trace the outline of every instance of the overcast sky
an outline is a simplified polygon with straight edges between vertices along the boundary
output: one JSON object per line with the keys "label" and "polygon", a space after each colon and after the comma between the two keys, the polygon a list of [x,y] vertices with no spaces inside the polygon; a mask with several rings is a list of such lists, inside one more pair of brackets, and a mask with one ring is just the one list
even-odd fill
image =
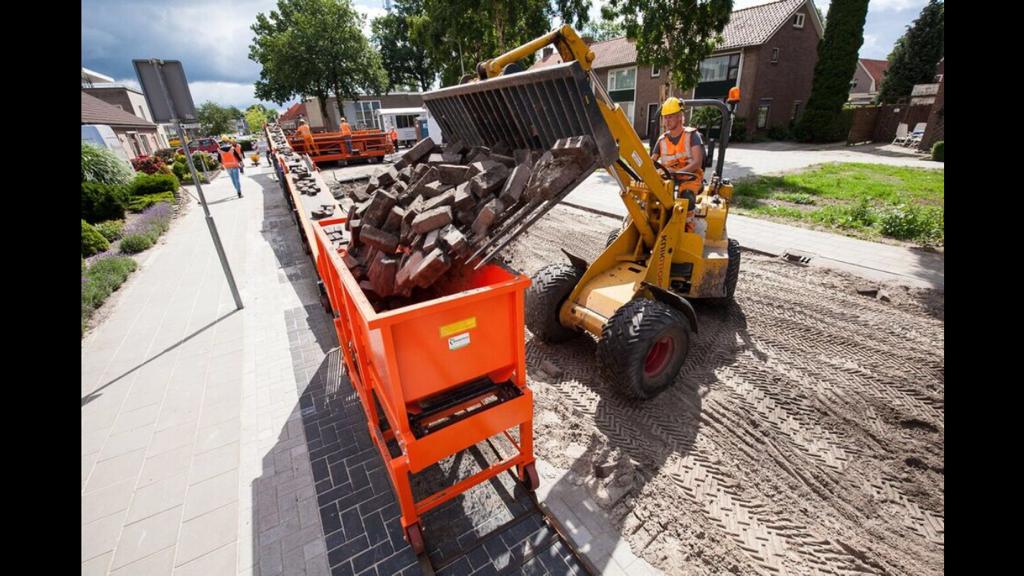
{"label": "overcast sky", "polygon": [[[248,47],[252,38],[250,27],[258,13],[267,13],[276,6],[276,0],[236,0],[229,2],[206,0],[82,0],[82,66],[124,82],[137,85],[131,61],[138,58],[157,58],[182,61],[196,104],[211,100],[223,105],[233,105],[243,109],[257,101],[254,95],[254,83],[259,77],[259,65],[248,59]],[[928,0],[870,0],[861,57],[885,59],[897,39],[917,16]],[[384,14],[384,0],[354,0],[358,9],[370,18]],[[735,0],[735,9],[767,3],[767,0]],[[827,15],[828,0],[818,0],[814,3]],[[591,15],[598,19],[601,0],[595,0]],[[282,112],[289,104],[263,103]]]}

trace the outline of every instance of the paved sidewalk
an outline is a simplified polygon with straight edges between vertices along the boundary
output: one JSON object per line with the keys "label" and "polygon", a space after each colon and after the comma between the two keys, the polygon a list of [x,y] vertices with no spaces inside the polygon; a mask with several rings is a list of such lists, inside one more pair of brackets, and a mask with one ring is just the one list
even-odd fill
{"label": "paved sidewalk", "polygon": [[[730,236],[737,239],[743,247],[778,256],[788,253],[798,253],[812,256],[808,264],[842,270],[872,281],[892,282],[919,288],[944,289],[944,256],[940,253],[866,241],[829,233],[781,224],[730,213],[727,225]],[[564,204],[597,212],[616,218],[626,217],[627,211],[619,195],[618,185],[607,173],[600,171],[593,174],[563,200]]]}

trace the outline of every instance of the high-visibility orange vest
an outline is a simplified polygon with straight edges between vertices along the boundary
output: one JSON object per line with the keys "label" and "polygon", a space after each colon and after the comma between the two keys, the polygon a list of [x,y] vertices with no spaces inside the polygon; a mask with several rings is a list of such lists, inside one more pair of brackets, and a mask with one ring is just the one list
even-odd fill
{"label": "high-visibility orange vest", "polygon": [[390,131],[390,136],[393,142],[397,142],[398,138],[398,134],[396,129],[393,128],[391,132]]}
{"label": "high-visibility orange vest", "polygon": [[[690,157],[691,141],[691,136],[697,129],[690,127],[685,127],[682,135],[677,144],[672,144],[667,131],[661,136],[659,147],[659,156],[658,161],[664,166],[671,171],[681,170],[693,159]],[[699,166],[695,173],[698,175],[698,181],[703,179],[703,168]]]}
{"label": "high-visibility orange vest", "polygon": [[349,123],[345,122],[341,122],[340,126],[340,130],[343,136],[351,136],[352,131],[351,130]]}
{"label": "high-visibility orange vest", "polygon": [[222,166],[226,169],[231,168],[239,168],[240,165],[233,149],[226,151],[222,150],[218,150]]}
{"label": "high-visibility orange vest", "polygon": [[305,124],[298,126],[297,133],[300,135],[304,137],[307,135],[311,135],[311,130],[309,126]]}

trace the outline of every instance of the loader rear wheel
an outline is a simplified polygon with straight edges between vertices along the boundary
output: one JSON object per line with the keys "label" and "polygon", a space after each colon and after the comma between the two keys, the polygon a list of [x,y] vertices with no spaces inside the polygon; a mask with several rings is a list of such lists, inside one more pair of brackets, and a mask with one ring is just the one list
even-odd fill
{"label": "loader rear wheel", "polygon": [[560,308],[582,277],[583,272],[566,263],[555,263],[545,267],[536,273],[532,280],[532,285],[527,289],[525,297],[525,320],[527,328],[542,341],[554,343],[566,341],[579,334],[576,330],[563,326],[559,319]]}
{"label": "loader rear wheel", "polygon": [[637,298],[620,307],[604,326],[597,348],[598,357],[605,371],[622,393],[634,399],[650,399],[672,384],[687,357],[691,338],[691,329],[688,319],[675,309],[658,301],[641,298]]}
{"label": "loader rear wheel", "polygon": [[609,232],[606,243],[606,249],[620,236],[621,230],[617,229]]}

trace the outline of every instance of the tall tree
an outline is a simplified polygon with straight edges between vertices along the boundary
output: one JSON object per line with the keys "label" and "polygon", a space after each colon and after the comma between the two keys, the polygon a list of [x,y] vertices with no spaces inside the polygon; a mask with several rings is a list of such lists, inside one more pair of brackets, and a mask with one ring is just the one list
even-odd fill
{"label": "tall tree", "polygon": [[371,23],[372,33],[371,40],[381,55],[382,64],[388,75],[388,92],[397,87],[417,87],[423,91],[430,90],[437,75],[437,67],[424,46],[410,40],[411,18],[422,13],[423,0],[394,0],[393,11],[374,19]]}
{"label": "tall tree", "polygon": [[246,109],[245,115],[245,120],[251,133],[260,131],[268,121],[267,109],[261,104],[255,104]]}
{"label": "tall tree", "polygon": [[734,0],[709,0],[697,3],[692,0],[609,0],[608,4],[602,7],[602,15],[606,20],[621,16],[627,37],[636,43],[637,63],[670,69],[672,85],[684,91],[695,86],[700,80],[699,64],[711,54],[722,41],[721,33],[729,20]]}
{"label": "tall tree", "polygon": [[296,96],[312,95],[317,98],[322,110],[326,112],[326,99],[332,92],[335,96],[339,115],[343,115],[342,100],[359,98],[360,93],[379,93],[386,87],[387,77],[378,54],[360,30],[365,18],[355,10],[350,0],[277,0],[278,11],[271,11],[269,15],[259,14],[252,29],[256,36],[250,48],[250,59],[262,64],[261,77],[256,84],[256,96],[261,99],[281,103]]}
{"label": "tall tree", "polygon": [[[492,1],[482,0],[422,0],[422,12],[409,17],[411,42],[427,47],[428,54],[439,66],[442,85],[457,84],[462,75],[475,73],[477,63],[505,52],[549,31],[552,27],[551,18],[556,16],[580,29],[588,22],[589,0],[557,0],[553,3],[549,0]],[[527,65],[532,64],[531,56],[525,59]]]}
{"label": "tall tree", "polygon": [[626,35],[625,28],[621,21],[613,19],[603,19],[589,23],[582,31],[582,33],[593,37],[595,41],[602,41],[611,39],[621,37]]}
{"label": "tall tree", "polygon": [[197,110],[197,120],[199,121],[201,133],[208,136],[214,136],[234,132],[236,115],[233,112],[237,112],[237,108],[231,107],[223,107],[211,101],[206,101]]}
{"label": "tall tree", "polygon": [[848,98],[850,88],[849,84],[857,65],[859,50],[863,42],[863,32],[869,0],[831,0],[824,36],[818,47],[818,58],[815,68],[811,93],[805,110],[796,127],[796,135],[800,140],[821,142],[841,140],[846,136],[845,132],[849,127],[845,125],[842,109]]}
{"label": "tall tree", "polygon": [[896,43],[893,50],[888,56],[889,66],[882,82],[878,99],[885,103],[894,103],[911,95],[913,85],[933,82],[938,61],[944,56],[944,2],[940,0],[931,0],[922,10],[919,16]]}

